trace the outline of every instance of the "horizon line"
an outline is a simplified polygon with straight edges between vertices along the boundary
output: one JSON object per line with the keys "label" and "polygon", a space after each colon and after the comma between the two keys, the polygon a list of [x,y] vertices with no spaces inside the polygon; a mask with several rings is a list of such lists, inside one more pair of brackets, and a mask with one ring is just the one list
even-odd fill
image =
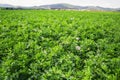
{"label": "horizon line", "polygon": [[79,5],[68,3],[54,3],[46,4],[34,5],[25,6],[23,5],[17,5],[5,3],[0,3],[1,4],[5,4],[17,7],[30,7],[39,6],[48,5],[61,4],[66,4],[75,6],[79,6],[84,7],[88,6],[91,7],[89,6],[97,7],[110,8],[117,9],[115,8],[120,8],[120,7],[107,7],[96,5],[86,5],[82,6],[84,5]]}

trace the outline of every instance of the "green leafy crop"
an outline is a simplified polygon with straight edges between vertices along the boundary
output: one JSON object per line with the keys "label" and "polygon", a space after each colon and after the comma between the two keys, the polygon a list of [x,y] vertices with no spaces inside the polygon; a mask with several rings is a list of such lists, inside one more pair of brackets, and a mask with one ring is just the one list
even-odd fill
{"label": "green leafy crop", "polygon": [[0,10],[0,80],[119,80],[120,78],[120,12],[96,12],[74,11],[69,11],[37,10]]}

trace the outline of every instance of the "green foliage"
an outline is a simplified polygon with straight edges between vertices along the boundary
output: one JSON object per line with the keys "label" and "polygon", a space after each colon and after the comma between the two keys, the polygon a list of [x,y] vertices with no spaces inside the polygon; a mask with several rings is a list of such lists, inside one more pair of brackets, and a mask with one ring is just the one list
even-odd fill
{"label": "green foliage", "polygon": [[120,13],[116,12],[93,12],[71,11],[62,11],[42,10],[1,10],[0,13],[0,80],[119,80],[120,78]]}

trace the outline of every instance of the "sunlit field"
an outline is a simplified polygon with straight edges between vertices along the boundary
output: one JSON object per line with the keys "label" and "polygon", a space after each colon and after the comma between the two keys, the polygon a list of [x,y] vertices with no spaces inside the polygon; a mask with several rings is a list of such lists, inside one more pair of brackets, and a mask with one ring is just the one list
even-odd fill
{"label": "sunlit field", "polygon": [[52,10],[0,10],[0,80],[118,80],[120,77],[120,12],[107,12],[73,11],[66,11],[62,10],[58,11]]}

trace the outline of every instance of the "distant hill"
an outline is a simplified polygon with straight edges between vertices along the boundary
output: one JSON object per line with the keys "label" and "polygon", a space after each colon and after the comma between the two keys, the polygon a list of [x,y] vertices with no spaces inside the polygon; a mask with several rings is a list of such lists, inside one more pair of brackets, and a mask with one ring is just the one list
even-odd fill
{"label": "distant hill", "polygon": [[15,9],[17,8],[26,9],[68,9],[81,10],[93,10],[106,11],[120,11],[120,8],[106,8],[98,6],[81,6],[73,5],[64,3],[61,3],[57,4],[45,5],[35,6],[27,7],[19,6],[15,6],[7,4],[0,4],[0,7],[5,7],[10,8],[8,7],[12,8],[16,8]]}
{"label": "distant hill", "polygon": [[80,6],[74,5],[63,3],[58,3],[60,4],[55,4],[47,5],[35,6],[31,8],[42,9],[40,8],[45,9],[69,9],[82,10],[94,10],[107,11],[120,11],[120,8],[106,8],[98,6]]}
{"label": "distant hill", "polygon": [[116,10],[120,10],[120,8],[106,8],[98,6],[80,6],[68,4],[64,3],[59,3],[61,4],[55,4],[47,5],[37,6],[37,8],[41,8],[50,9],[70,9],[83,10],[103,10],[101,11],[107,10],[109,11],[114,10],[112,11]]}
{"label": "distant hill", "polygon": [[78,7],[73,5],[64,3],[59,3],[61,4],[57,4],[45,5],[40,6],[38,7],[43,8],[56,9],[77,9]]}
{"label": "distant hill", "polygon": [[15,7],[13,5],[7,4],[0,4],[0,7]]}

